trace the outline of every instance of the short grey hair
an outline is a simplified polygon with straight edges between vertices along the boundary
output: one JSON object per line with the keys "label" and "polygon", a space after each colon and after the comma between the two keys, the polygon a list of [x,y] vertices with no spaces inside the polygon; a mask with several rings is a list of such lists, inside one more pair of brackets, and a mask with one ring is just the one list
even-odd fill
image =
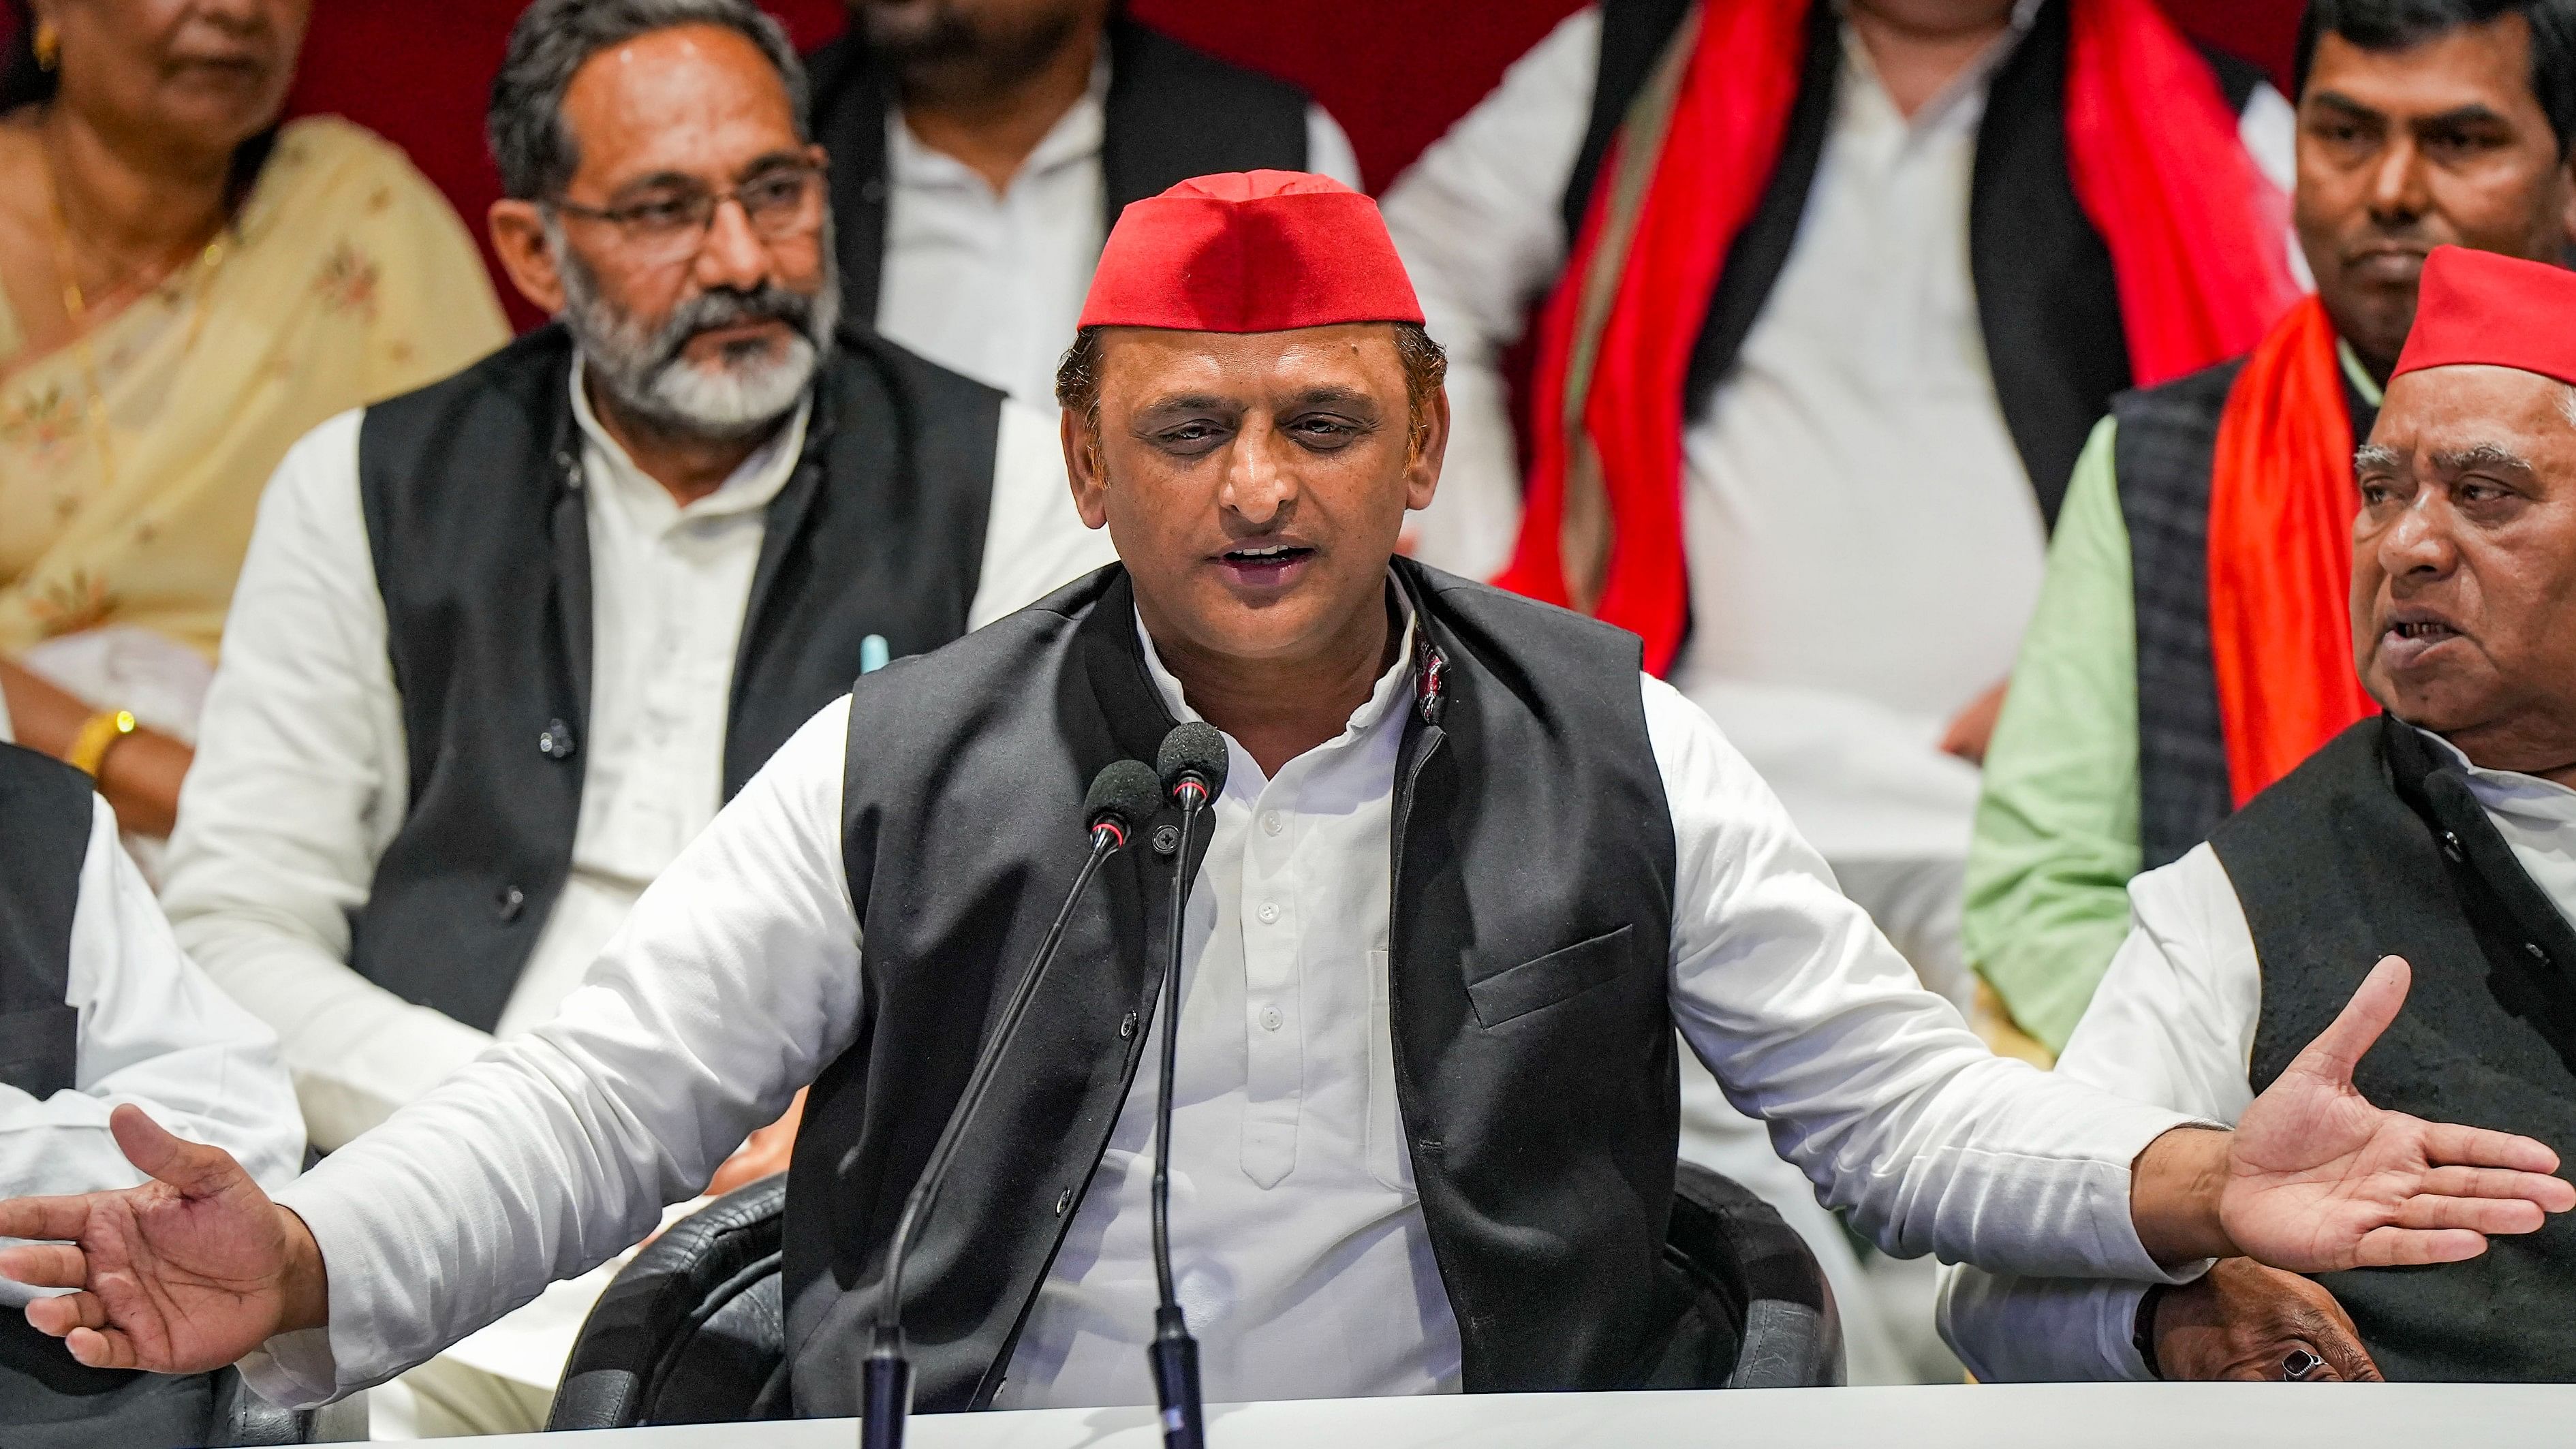
{"label": "short grey hair", "polygon": [[575,75],[593,56],[652,32],[691,25],[709,25],[738,32],[761,50],[786,88],[803,140],[808,89],[806,73],[784,28],[751,0],[534,0],[514,25],[500,71],[493,82],[487,117],[488,139],[507,197],[544,202],[559,198],[579,166],[578,148],[561,119],[563,99]]}

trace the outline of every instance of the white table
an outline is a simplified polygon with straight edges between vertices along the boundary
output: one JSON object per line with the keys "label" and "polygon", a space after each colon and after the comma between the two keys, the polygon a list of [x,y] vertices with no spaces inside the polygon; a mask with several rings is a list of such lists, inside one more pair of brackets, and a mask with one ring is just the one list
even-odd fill
{"label": "white table", "polygon": [[[1503,1396],[1277,1403],[1210,1408],[1210,1449],[1652,1449],[1654,1445],[1729,1449],[2267,1449],[2328,1445],[2335,1449],[2542,1449],[2576,1444],[2576,1387],[2540,1386],[2093,1384],[1760,1391],[1686,1394]],[[906,1449],[1161,1449],[1150,1410],[1140,1408],[915,1417]],[[856,1449],[855,1420],[627,1430],[580,1440],[603,1449]],[[481,1441],[538,1449],[543,1437]]]}

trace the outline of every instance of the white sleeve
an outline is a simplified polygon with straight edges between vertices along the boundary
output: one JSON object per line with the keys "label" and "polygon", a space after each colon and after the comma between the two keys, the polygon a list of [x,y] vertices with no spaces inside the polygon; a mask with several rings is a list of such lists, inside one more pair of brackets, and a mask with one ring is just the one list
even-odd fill
{"label": "white sleeve", "polygon": [[[2130,886],[2133,926],[2060,1060],[2058,1074],[2137,1101],[2159,1104],[2206,1120],[2233,1123],[2250,1103],[2249,1066],[2260,1010],[2260,969],[2240,902],[2215,852],[2204,843],[2173,865],[2139,877]],[[1988,1382],[2149,1378],[2132,1336],[2144,1284],[2003,1275],[1962,1267],[1948,1273],[1938,1313],[1941,1331],[1974,1374]]]}
{"label": "white sleeve", "polygon": [[1738,1108],[1767,1122],[1775,1148],[1819,1187],[1820,1200],[1891,1254],[1972,1261],[2009,1271],[2172,1281],[2140,1245],[2130,1208],[2131,1163],[2157,1136],[2193,1120],[2186,1114],[2141,1106],[1991,1054],[1950,1003],[1922,987],[1909,964],[1835,887],[1823,860],[1802,839],[1773,795],[1707,716],[1660,680],[1644,679],[1646,719],[1665,784],[1678,852],[1671,958],[1673,1008],[1681,1032]]}
{"label": "white sleeve", "polygon": [[1366,187],[1355,149],[1344,129],[1322,106],[1309,104],[1306,114],[1308,170],[1340,182],[1355,190],[1365,191]]}
{"label": "white sleeve", "polygon": [[976,629],[1027,606],[1087,573],[1116,560],[1107,531],[1086,528],[1074,506],[1062,449],[1059,413],[1006,398],[998,432],[993,486],[978,588],[970,609],[969,629]]}
{"label": "white sleeve", "polygon": [[[304,1145],[302,1124],[273,1033],[215,987],[181,952],[139,871],[121,848],[112,810],[96,800],[71,927],[65,1003],[79,1012],[75,1084],[44,1099],[0,1084],[0,1193],[11,1197],[80,1193],[131,1187],[143,1181],[111,1137],[107,1122],[115,1106],[131,1102],[179,1136],[225,1149],[266,1187],[279,1188],[299,1171]],[[20,1302],[30,1294],[0,1286],[0,1302]]]}
{"label": "white sleeve", "polygon": [[533,1298],[549,1282],[581,1273],[630,1246],[658,1224],[663,1206],[700,1193],[716,1167],[856,1037],[862,1008],[857,922],[846,887],[839,820],[848,708],[846,696],[805,724],[648,890],[553,1021],[501,1045],[277,1195],[310,1226],[328,1269],[330,1326],[278,1338],[243,1363],[254,1387],[277,1403],[307,1405],[383,1381]]}
{"label": "white sleeve", "polygon": [[1507,562],[1518,533],[1522,475],[1501,358],[1522,335],[1529,312],[1562,272],[1569,245],[1559,213],[1589,125],[1599,59],[1601,20],[1596,8],[1578,10],[1510,68],[1498,88],[1421,156],[1387,191],[1382,210],[1421,300],[1432,336],[1449,352],[1452,431],[1441,487],[1431,507],[1411,522],[1412,551],[1425,562],[1471,577],[1490,577]]}
{"label": "white sleeve", "polygon": [[398,827],[407,802],[405,745],[357,482],[358,412],[327,421],[289,450],[267,489],[236,590],[168,857],[164,901],[181,943],[218,984],[279,1033],[313,1140],[333,1149],[424,1091],[489,1044],[485,1033],[383,990],[348,967],[351,914],[365,904],[377,860]]}

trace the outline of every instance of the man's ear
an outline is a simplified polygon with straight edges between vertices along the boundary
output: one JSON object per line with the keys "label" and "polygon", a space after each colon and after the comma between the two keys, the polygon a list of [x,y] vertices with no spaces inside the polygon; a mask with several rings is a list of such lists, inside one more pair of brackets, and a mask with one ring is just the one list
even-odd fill
{"label": "man's ear", "polygon": [[519,293],[542,313],[551,317],[562,312],[566,295],[558,263],[547,237],[543,218],[537,203],[516,199],[494,201],[488,213],[488,230],[494,250]]}
{"label": "man's ear", "polygon": [[1444,386],[1430,401],[1420,422],[1414,426],[1406,471],[1406,506],[1409,511],[1420,511],[1428,508],[1433,500],[1441,477],[1451,426],[1450,402]]}
{"label": "man's ear", "polygon": [[1061,410],[1060,434],[1068,478],[1077,511],[1087,529],[1100,529],[1106,526],[1105,481],[1095,434],[1085,417],[1071,408]]}

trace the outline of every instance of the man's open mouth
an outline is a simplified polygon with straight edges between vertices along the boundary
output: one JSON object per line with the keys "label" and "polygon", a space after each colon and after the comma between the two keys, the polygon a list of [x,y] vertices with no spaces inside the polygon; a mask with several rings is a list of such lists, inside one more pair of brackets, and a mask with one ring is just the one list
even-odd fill
{"label": "man's open mouth", "polygon": [[1230,549],[1220,556],[1230,566],[1253,569],[1284,567],[1312,556],[1314,550],[1310,547],[1288,544],[1275,544],[1257,547]]}
{"label": "man's open mouth", "polygon": [[2428,643],[2458,636],[2458,631],[2447,624],[2439,621],[2426,620],[2410,622],[2400,622],[2393,625],[2390,632],[2403,639]]}

